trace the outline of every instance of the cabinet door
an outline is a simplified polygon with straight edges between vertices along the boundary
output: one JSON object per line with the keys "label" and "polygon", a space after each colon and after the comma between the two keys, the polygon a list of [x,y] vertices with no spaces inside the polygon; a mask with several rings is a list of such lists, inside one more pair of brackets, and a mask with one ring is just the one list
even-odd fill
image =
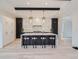
{"label": "cabinet door", "polygon": [[52,18],[51,21],[51,29],[52,33],[58,34],[58,18]]}

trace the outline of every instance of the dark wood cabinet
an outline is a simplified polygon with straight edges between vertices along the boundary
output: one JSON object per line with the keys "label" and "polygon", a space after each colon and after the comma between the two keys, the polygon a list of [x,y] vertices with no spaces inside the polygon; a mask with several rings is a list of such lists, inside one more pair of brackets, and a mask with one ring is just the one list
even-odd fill
{"label": "dark wood cabinet", "polygon": [[58,34],[58,18],[52,18],[51,21],[51,32],[55,34]]}

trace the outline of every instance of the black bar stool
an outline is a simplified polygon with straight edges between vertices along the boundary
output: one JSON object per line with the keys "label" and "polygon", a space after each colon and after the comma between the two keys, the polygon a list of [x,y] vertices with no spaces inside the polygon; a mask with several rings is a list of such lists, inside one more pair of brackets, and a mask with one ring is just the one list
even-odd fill
{"label": "black bar stool", "polygon": [[50,41],[50,43],[52,46],[53,49],[53,45],[55,49],[55,37],[49,37]]}
{"label": "black bar stool", "polygon": [[41,37],[42,43],[42,47],[43,49],[43,45],[45,49],[46,47],[46,37]]}
{"label": "black bar stool", "polygon": [[24,37],[24,48],[27,48],[27,45],[29,45],[29,39],[31,38],[27,37]]}
{"label": "black bar stool", "polygon": [[36,40],[37,42],[37,37],[33,37],[31,38],[32,40],[33,48],[37,48],[37,44]]}

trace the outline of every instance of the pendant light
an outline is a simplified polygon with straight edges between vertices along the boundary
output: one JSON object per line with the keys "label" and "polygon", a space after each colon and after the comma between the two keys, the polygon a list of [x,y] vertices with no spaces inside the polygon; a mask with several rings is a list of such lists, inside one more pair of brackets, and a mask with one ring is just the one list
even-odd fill
{"label": "pendant light", "polygon": [[30,15],[29,19],[33,19],[32,14],[32,9],[31,12],[31,17]]}
{"label": "pendant light", "polygon": [[44,15],[44,9],[43,11],[43,15],[42,20],[44,24],[46,17]]}
{"label": "pendant light", "polygon": [[46,19],[44,15],[44,9],[43,11],[43,15],[42,20],[45,20]]}

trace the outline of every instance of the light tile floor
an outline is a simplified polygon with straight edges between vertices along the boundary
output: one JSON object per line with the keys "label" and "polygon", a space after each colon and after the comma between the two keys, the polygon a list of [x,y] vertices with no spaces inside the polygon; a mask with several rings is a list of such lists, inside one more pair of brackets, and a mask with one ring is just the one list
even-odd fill
{"label": "light tile floor", "polygon": [[[4,48],[5,49],[0,49],[0,59],[78,59],[77,56],[78,56],[77,53],[78,51],[72,48],[71,43],[63,42],[65,41],[60,41],[59,45],[55,48],[51,48],[51,46],[47,46],[47,48],[41,48],[41,46],[38,46],[38,48],[32,48],[32,46],[31,46],[26,49],[20,47],[20,41],[18,40],[16,41],[10,45]],[[18,43],[17,44],[17,42],[18,42]]]}

